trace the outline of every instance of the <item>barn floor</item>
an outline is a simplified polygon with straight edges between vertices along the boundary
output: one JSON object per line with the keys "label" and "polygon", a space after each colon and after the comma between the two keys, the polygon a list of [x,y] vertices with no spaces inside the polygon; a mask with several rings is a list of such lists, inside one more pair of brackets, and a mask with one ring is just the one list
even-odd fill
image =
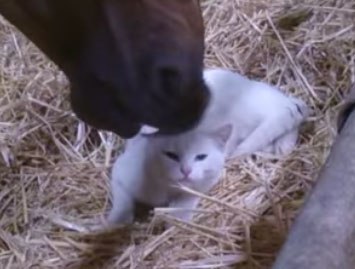
{"label": "barn floor", "polygon": [[[16,30],[0,18],[0,268],[8,269],[63,268],[77,269],[102,268],[197,268],[270,268],[273,261],[306,195],[313,186],[319,170],[325,160],[335,135],[334,119],[341,100],[355,79],[355,0],[203,0],[202,4],[206,25],[206,65],[210,67],[226,67],[251,77],[272,83],[288,93],[299,97],[306,101],[312,109],[312,115],[303,127],[299,144],[293,153],[282,159],[260,156],[243,159],[228,164],[222,181],[201,204],[201,211],[196,217],[194,223],[180,223],[164,215],[164,209],[157,210],[154,217],[127,227],[103,231],[97,229],[110,207],[108,192],[110,167],[123,143],[114,135],[93,130],[78,121],[71,111],[68,101],[68,84],[62,73]],[[174,226],[165,232],[161,225],[163,221],[170,221]]]}

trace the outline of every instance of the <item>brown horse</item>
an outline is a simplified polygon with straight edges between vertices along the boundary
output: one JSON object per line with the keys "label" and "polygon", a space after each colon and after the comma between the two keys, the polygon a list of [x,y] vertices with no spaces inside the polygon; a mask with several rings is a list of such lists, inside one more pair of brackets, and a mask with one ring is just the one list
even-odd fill
{"label": "brown horse", "polygon": [[64,71],[71,84],[71,102],[73,109],[82,120],[97,128],[112,131],[124,137],[130,137],[136,134],[142,125],[146,124],[159,128],[162,133],[177,133],[193,127],[199,120],[209,100],[209,92],[206,88],[202,78],[204,43],[204,31],[199,0],[0,0],[0,13],[21,31]]}

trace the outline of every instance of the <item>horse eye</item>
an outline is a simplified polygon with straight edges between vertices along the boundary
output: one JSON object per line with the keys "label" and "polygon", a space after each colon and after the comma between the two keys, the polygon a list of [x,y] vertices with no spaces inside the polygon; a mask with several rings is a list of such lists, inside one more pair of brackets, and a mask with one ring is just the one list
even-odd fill
{"label": "horse eye", "polygon": [[201,161],[205,159],[206,159],[207,155],[208,154],[200,154],[196,156],[195,159],[199,161]]}
{"label": "horse eye", "polygon": [[172,152],[167,151],[163,153],[169,158],[175,161],[179,161],[179,156],[176,154]]}

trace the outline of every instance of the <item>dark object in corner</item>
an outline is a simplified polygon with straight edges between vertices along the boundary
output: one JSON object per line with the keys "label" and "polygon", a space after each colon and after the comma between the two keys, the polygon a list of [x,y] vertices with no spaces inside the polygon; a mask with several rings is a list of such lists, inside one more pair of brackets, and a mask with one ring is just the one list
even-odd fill
{"label": "dark object in corner", "polygon": [[338,133],[342,130],[346,121],[355,107],[355,82],[351,87],[350,91],[347,97],[346,98],[345,102],[339,112],[338,118],[337,121],[337,127]]}
{"label": "dark object in corner", "polygon": [[310,194],[299,215],[294,223],[286,241],[280,252],[272,269],[304,269],[308,268],[317,269],[353,269],[355,264],[355,210],[355,112],[354,108],[355,94],[355,86],[353,86],[350,91],[349,97],[342,111],[339,116],[339,134],[334,143],[328,158],[321,171],[316,185]]}

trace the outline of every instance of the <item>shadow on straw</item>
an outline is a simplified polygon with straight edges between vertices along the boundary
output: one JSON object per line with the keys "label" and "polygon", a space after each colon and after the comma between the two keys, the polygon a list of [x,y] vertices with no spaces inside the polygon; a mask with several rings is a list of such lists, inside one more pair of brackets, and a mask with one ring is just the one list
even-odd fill
{"label": "shadow on straw", "polygon": [[[126,226],[115,227],[87,234],[76,239],[76,241],[83,242],[87,248],[82,250],[82,255],[80,261],[72,263],[71,265],[64,267],[67,269],[95,269],[112,268],[112,265],[116,263],[120,263],[124,262],[124,259],[129,259],[130,255],[130,251],[127,243],[130,243],[135,239],[130,236],[137,233],[137,227],[134,225],[124,225]],[[135,219],[139,221],[146,220],[152,207],[150,207],[140,203],[136,205]]]}

